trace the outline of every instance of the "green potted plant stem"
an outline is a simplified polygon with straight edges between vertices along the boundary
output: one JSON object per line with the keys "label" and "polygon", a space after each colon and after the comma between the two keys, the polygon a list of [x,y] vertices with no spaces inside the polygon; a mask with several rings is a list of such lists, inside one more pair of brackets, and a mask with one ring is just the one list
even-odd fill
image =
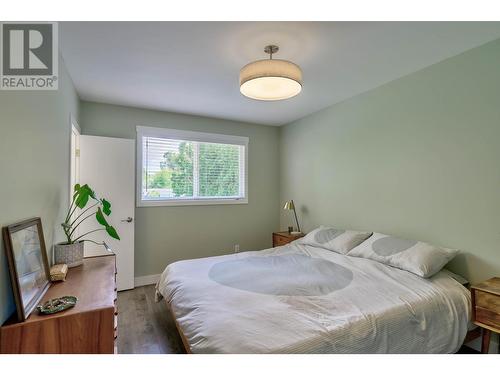
{"label": "green potted plant stem", "polygon": [[[91,242],[103,246],[105,242],[99,243],[85,237],[92,233],[100,231],[105,231],[113,238],[120,240],[120,238],[114,227],[108,224],[105,217],[111,214],[111,203],[105,199],[99,199],[91,188],[87,184],[83,185],[77,184],[74,187],[73,197],[64,222],[61,224],[67,241],[54,245],[54,260],[56,264],[64,263],[71,267],[75,267],[83,263],[84,242]],[[100,227],[80,235],[75,231],[83,222],[92,218],[94,217]]]}

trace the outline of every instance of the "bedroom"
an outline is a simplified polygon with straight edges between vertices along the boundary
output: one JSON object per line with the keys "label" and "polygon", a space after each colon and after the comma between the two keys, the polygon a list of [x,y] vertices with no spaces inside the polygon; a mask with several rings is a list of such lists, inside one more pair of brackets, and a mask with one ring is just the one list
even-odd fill
{"label": "bedroom", "polygon": [[[259,22],[193,21],[172,22],[128,21],[133,15],[122,16],[122,21],[82,22],[96,17],[58,17],[59,23],[20,23],[19,19],[45,19],[15,15],[2,23],[2,71],[0,97],[2,196],[0,223],[4,229],[0,255],[0,347],[2,353],[235,354],[293,353],[298,354],[407,354],[498,353],[500,324],[499,188],[500,132],[500,21],[449,22],[436,12],[440,22],[425,22],[429,17],[415,16],[418,22],[405,22],[406,16],[393,15],[398,22],[360,16],[328,21]],[[47,314],[57,307],[44,302],[62,296],[75,296],[60,302],[68,310]],[[36,278],[25,270],[38,266]]]}

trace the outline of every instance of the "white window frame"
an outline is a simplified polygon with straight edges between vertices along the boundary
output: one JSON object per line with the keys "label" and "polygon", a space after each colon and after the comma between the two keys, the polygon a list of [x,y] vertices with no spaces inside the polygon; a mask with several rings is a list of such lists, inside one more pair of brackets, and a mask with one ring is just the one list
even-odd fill
{"label": "white window frame", "polygon": [[[246,137],[200,132],[163,128],[140,126],[136,126],[137,135],[136,140],[136,203],[137,207],[160,206],[178,206],[201,205],[240,204],[248,204],[248,150],[249,138]],[[191,141],[230,144],[244,146],[244,153],[240,154],[240,158],[244,156],[244,171],[243,176],[240,172],[240,187],[243,185],[244,191],[243,197],[239,198],[229,197],[231,198],[198,198],[194,197],[169,199],[147,200],[142,199],[143,138],[143,137],[155,137]],[[241,185],[241,179],[244,176],[245,183]]]}

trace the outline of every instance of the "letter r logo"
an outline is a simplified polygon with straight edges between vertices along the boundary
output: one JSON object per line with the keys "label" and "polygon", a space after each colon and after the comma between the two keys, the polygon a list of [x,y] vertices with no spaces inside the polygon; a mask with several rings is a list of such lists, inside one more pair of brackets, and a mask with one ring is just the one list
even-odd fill
{"label": "letter r logo", "polygon": [[27,75],[36,75],[41,76],[54,74],[53,69],[54,64],[53,59],[53,24],[32,24],[24,23],[14,24],[4,23],[2,26],[2,75],[16,75],[20,76]]}

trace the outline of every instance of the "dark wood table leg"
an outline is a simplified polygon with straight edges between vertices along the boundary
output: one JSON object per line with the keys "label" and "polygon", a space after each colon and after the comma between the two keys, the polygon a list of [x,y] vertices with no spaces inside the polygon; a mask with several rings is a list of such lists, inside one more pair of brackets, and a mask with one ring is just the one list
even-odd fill
{"label": "dark wood table leg", "polygon": [[491,335],[491,331],[487,329],[483,328],[482,331],[483,331],[482,340],[481,353],[486,354],[488,354]]}

